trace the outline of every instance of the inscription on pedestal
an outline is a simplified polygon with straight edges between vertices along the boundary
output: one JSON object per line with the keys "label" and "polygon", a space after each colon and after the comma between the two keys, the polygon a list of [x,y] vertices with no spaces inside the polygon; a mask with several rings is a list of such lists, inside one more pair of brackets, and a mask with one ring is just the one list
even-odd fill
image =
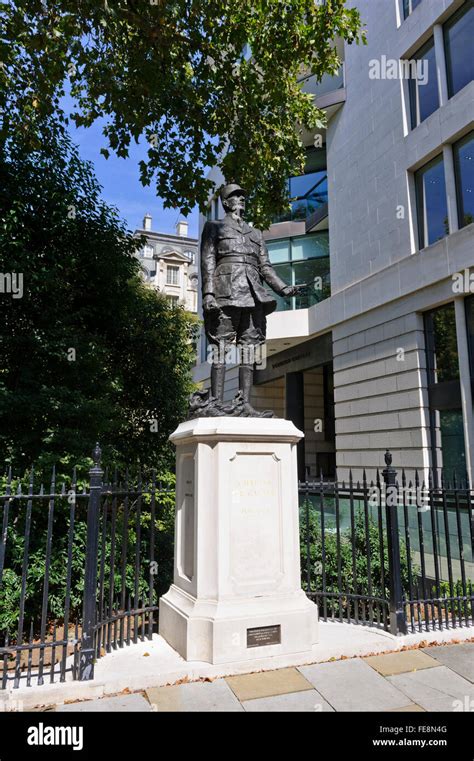
{"label": "inscription on pedestal", "polygon": [[270,626],[247,629],[247,648],[257,647],[277,644],[281,644],[281,625],[273,625]]}
{"label": "inscription on pedestal", "polygon": [[272,453],[239,453],[232,460],[230,485],[232,498],[231,517],[230,571],[236,591],[247,592],[251,589],[258,593],[263,589],[276,588],[281,576],[283,563],[282,558],[279,463]]}

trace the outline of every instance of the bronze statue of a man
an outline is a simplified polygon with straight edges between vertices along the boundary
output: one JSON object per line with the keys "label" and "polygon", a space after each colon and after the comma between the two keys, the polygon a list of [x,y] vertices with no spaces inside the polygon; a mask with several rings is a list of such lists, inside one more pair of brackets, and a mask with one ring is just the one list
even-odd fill
{"label": "bronze statue of a man", "polygon": [[[264,280],[278,295],[291,296],[300,292],[301,286],[287,285],[276,273],[270,262],[267,248],[261,231],[249,226],[243,219],[245,208],[245,192],[238,184],[228,184],[221,189],[220,196],[226,214],[222,220],[207,221],[202,232],[201,243],[201,268],[204,326],[208,342],[216,348],[211,370],[211,383],[210,398],[199,392],[191,398],[191,416],[208,415],[225,415],[265,417],[273,416],[272,411],[258,412],[250,405],[249,397],[252,384],[256,351],[265,343],[266,329],[266,316],[276,309],[276,301],[269,290],[263,286]],[[239,391],[232,403],[224,403],[225,357],[234,342],[239,350]]]}

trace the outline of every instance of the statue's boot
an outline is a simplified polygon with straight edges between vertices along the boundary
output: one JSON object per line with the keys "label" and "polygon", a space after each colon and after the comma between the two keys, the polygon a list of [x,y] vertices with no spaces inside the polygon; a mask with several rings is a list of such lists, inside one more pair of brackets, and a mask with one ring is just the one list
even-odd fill
{"label": "statue's boot", "polygon": [[241,416],[256,417],[262,417],[267,418],[275,416],[272,410],[267,410],[260,412],[254,409],[249,400],[253,379],[253,365],[241,365],[239,369],[239,387],[242,397],[243,402],[240,413]]}
{"label": "statue's boot", "polygon": [[211,416],[219,416],[224,414],[222,410],[224,391],[225,373],[226,369],[225,364],[217,364],[213,363],[211,369],[211,394],[207,414]]}
{"label": "statue's boot", "polygon": [[221,402],[223,401],[224,391],[225,373],[226,369],[225,364],[221,364],[213,363],[211,367],[211,396],[215,399]]}

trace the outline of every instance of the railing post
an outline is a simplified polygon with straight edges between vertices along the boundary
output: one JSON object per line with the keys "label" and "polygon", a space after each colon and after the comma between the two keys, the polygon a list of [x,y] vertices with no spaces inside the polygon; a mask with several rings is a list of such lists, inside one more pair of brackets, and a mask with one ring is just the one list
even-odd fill
{"label": "railing post", "polygon": [[89,470],[90,482],[90,489],[87,516],[87,530],[86,553],[84,585],[83,612],[83,619],[79,671],[79,681],[93,680],[95,656],[94,640],[96,617],[97,573],[98,555],[98,535],[100,502],[102,490],[102,480],[103,472],[100,466],[101,450],[97,442],[92,456],[95,465]]}
{"label": "railing post", "polygon": [[403,600],[403,592],[401,574],[400,552],[398,518],[398,488],[396,482],[397,471],[392,466],[392,456],[388,449],[384,456],[386,467],[382,472],[385,484],[387,539],[389,570],[390,610],[390,632],[394,635],[407,633],[407,626]]}

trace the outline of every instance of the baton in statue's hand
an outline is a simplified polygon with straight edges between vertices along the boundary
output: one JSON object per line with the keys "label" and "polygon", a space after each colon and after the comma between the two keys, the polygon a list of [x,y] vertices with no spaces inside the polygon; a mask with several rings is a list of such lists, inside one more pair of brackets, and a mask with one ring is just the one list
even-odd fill
{"label": "baton in statue's hand", "polygon": [[286,297],[301,296],[305,294],[309,288],[311,284],[301,284],[295,285],[287,286],[282,294]]}
{"label": "baton in statue's hand", "polygon": [[293,286],[296,291],[295,295],[302,295],[306,293],[312,285],[309,283],[304,283],[297,285]]}

